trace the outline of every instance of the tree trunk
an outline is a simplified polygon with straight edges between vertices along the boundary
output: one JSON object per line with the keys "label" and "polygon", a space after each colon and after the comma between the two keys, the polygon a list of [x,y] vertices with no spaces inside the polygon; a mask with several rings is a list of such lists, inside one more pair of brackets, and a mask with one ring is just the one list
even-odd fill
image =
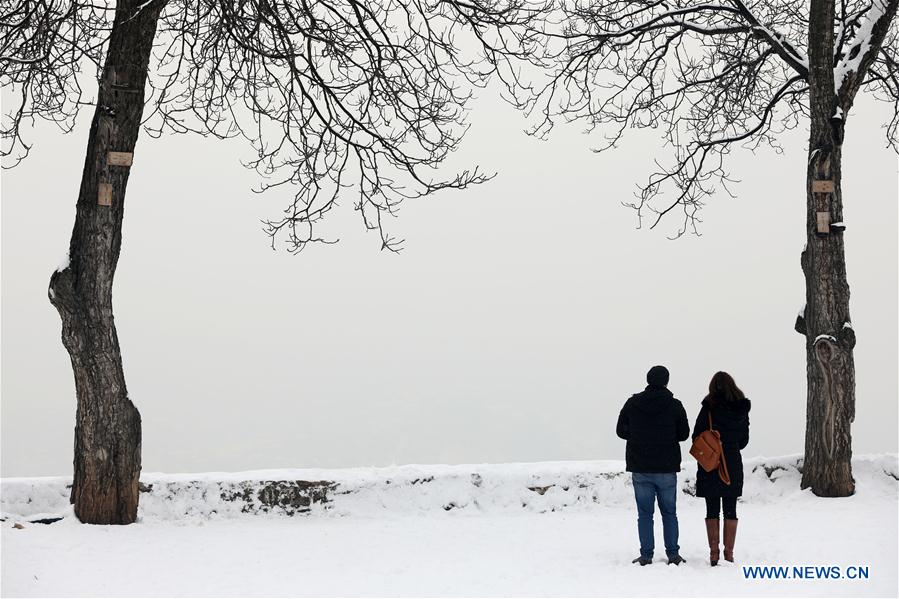
{"label": "tree trunk", "polygon": [[[855,400],[855,383],[853,349],[856,341],[849,314],[849,287],[847,281],[842,227],[841,154],[844,115],[837,111],[838,104],[834,85],[833,44],[834,0],[811,0],[809,40],[810,138],[807,177],[807,244],[801,259],[806,285],[806,307],[795,328],[806,337],[807,371],[807,411],[804,466],[801,486],[820,496],[843,497],[855,492],[851,469],[851,443],[850,424],[854,420]],[[832,181],[832,189],[828,183],[812,184],[816,181]]]}
{"label": "tree trunk", "polygon": [[139,412],[128,397],[112,307],[113,280],[120,249],[125,192],[130,169],[129,164],[140,129],[148,64],[158,19],[164,0],[156,0],[143,6],[140,0],[118,1],[89,138],[70,245],[68,265],[55,272],[50,278],[49,297],[62,319],[62,340],[72,360],[77,398],[72,501],[76,515],[82,522],[97,524],[126,524],[134,522],[137,515],[139,474],[141,466],[141,425]]}

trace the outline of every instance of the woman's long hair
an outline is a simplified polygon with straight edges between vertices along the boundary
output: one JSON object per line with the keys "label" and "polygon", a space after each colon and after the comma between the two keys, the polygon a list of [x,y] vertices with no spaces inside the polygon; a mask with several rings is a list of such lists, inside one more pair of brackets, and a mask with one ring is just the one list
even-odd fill
{"label": "woman's long hair", "polygon": [[709,385],[709,393],[706,398],[711,405],[716,405],[719,401],[730,402],[734,402],[745,399],[745,395],[737,386],[732,376],[725,372],[719,371],[714,374]]}

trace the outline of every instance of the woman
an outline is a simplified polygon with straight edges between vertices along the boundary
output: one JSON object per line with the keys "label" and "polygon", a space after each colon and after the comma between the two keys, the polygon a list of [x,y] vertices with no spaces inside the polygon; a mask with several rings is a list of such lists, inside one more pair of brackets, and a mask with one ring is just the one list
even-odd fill
{"label": "woman", "polygon": [[737,498],[742,494],[743,478],[743,466],[740,451],[747,446],[749,439],[749,413],[751,405],[730,375],[724,372],[717,372],[711,379],[708,395],[702,400],[702,406],[696,421],[692,437],[694,441],[702,432],[710,429],[710,414],[712,429],[719,432],[724,452],[723,456],[730,479],[729,485],[722,481],[717,470],[707,472],[698,466],[696,488],[697,496],[705,498],[707,511],[705,520],[710,550],[710,564],[716,566],[719,559],[719,514],[723,507],[724,526],[723,531],[725,560],[733,562],[733,550],[738,520],[736,510]]}

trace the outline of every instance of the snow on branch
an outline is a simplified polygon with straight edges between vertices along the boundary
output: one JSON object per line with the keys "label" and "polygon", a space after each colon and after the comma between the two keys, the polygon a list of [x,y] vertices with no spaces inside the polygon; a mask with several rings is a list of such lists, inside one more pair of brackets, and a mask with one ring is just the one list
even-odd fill
{"label": "snow on branch", "polygon": [[740,14],[752,28],[753,32],[766,40],[779,56],[799,74],[804,78],[808,76],[809,63],[807,55],[793,42],[785,35],[775,29],[773,25],[765,26],[743,0],[732,0]]}
{"label": "snow on branch", "polygon": [[[895,51],[895,34],[894,21],[899,0],[873,0],[867,9],[848,15],[843,19],[837,38],[834,73],[834,79],[841,106],[846,110],[850,107],[858,90],[863,82],[867,82],[868,72],[875,63],[880,63],[880,68],[875,70],[874,78],[889,79],[894,83],[896,77],[895,62],[889,62],[889,54]],[[891,43],[884,45],[887,38]]]}

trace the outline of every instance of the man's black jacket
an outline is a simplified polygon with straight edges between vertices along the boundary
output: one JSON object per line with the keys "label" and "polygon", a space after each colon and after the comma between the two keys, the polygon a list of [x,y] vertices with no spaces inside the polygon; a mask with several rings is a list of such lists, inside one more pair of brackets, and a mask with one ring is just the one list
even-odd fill
{"label": "man's black jacket", "polygon": [[616,431],[619,437],[626,440],[626,459],[627,471],[642,473],[661,473],[676,472],[680,470],[681,454],[679,442],[689,439],[690,429],[684,407],[666,387],[650,385],[644,391],[633,396],[626,402],[619,415]]}

